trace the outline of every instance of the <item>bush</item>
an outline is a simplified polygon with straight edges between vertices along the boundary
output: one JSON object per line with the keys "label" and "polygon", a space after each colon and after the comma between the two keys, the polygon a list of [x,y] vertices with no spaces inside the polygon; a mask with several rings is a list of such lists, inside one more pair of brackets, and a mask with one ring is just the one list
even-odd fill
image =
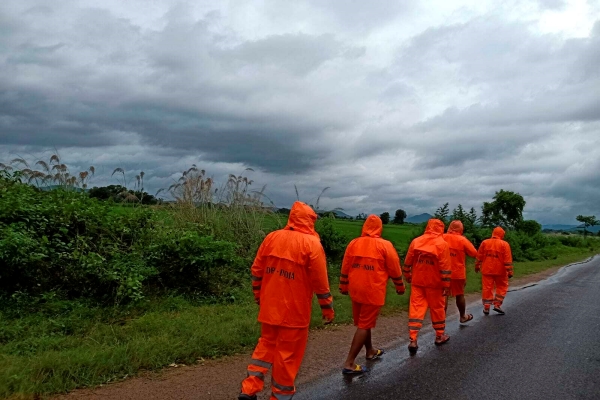
{"label": "bush", "polygon": [[229,289],[240,285],[243,278],[247,278],[246,273],[250,264],[236,254],[237,246],[233,243],[220,240],[215,240],[209,236],[204,236],[192,226],[187,231],[171,230],[156,231],[157,236],[146,252],[146,257],[150,266],[158,272],[158,277],[162,286],[169,288],[175,288],[185,293],[203,296],[205,295],[218,296],[226,294]]}
{"label": "bush", "polygon": [[347,246],[351,240],[351,238],[340,232],[335,227],[334,222],[334,218],[326,217],[317,220],[315,228],[319,235],[323,247],[327,257],[332,261],[341,261]]}
{"label": "bush", "polygon": [[517,226],[517,230],[531,236],[536,235],[536,234],[541,232],[542,228],[541,224],[534,220],[525,220],[520,222]]}
{"label": "bush", "polygon": [[576,247],[580,248],[585,247],[585,242],[583,238],[579,235],[569,235],[567,236],[562,236],[558,237],[559,242],[563,245],[565,246],[572,247]]}
{"label": "bush", "polygon": [[35,297],[48,293],[58,293],[68,299],[87,298],[106,303],[117,303],[142,299],[146,290],[174,290],[199,296],[219,296],[240,283],[245,260],[238,256],[238,245],[224,240],[215,240],[212,236],[202,233],[198,225],[190,224],[167,228],[153,209],[144,207],[128,208],[126,212],[115,213],[109,204],[90,198],[83,192],[59,190],[42,191],[5,176],[0,179],[0,291],[5,297],[20,293]]}

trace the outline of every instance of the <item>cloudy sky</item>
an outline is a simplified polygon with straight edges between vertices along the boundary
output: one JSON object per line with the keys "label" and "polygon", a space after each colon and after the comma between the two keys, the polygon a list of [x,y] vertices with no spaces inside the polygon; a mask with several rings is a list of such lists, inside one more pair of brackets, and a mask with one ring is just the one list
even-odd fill
{"label": "cloudy sky", "polygon": [[294,183],[303,201],[312,202],[324,187],[329,187],[320,208],[341,207],[349,213],[406,210],[409,215],[433,211],[444,202],[478,208],[499,189],[519,191],[527,200],[526,216],[547,223],[574,223],[575,214],[600,214],[600,0],[470,1],[305,0],[301,1],[37,0],[3,0],[0,4],[0,162],[21,156],[31,159],[49,156],[56,148],[73,170],[93,164],[99,170],[91,184],[117,183],[109,176],[115,167],[123,167],[131,175],[145,170],[149,192],[169,186],[181,171],[196,163],[219,181],[230,173],[238,174],[248,167],[257,187],[267,184],[267,193],[279,207],[289,206],[295,198]]}

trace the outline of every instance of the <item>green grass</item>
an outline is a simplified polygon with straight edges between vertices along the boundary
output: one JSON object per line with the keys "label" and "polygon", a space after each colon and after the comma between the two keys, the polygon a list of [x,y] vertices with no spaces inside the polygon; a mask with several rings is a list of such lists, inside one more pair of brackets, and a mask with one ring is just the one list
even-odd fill
{"label": "green grass", "polygon": [[[383,227],[382,237],[392,242],[397,249],[403,254],[406,252],[411,239],[421,233],[421,227],[418,225],[407,224],[401,225],[388,224]],[[337,230],[353,238],[361,235],[362,228],[364,221],[335,220]]]}
{"label": "green grass", "polygon": [[[259,335],[259,326],[256,320],[258,308],[253,302],[249,285],[236,292],[236,304],[199,304],[177,297],[147,300],[131,308],[100,308],[84,303],[53,300],[41,304],[25,305],[18,309],[0,311],[0,398],[33,398],[33,394],[47,394],[65,392],[78,387],[92,386],[121,379],[135,374],[142,370],[156,370],[173,363],[193,363],[200,357],[209,358],[251,351]],[[515,263],[515,275],[518,277],[584,259],[596,253],[598,249],[561,247],[557,249],[558,257],[552,260]],[[337,293],[339,265],[330,265],[331,277],[331,290],[334,295],[337,324],[346,324],[352,321],[350,298]],[[406,248],[418,227],[386,225],[382,236],[392,241],[400,248]],[[381,314],[392,315],[408,308],[409,293],[399,297],[389,283],[387,301]],[[360,233],[361,222],[336,221],[337,227],[353,237]],[[468,274],[467,292],[480,291],[480,277],[473,272],[471,263]],[[315,300],[312,317],[312,328],[322,328],[320,312]],[[399,335],[406,333],[403,327],[398,327]]]}

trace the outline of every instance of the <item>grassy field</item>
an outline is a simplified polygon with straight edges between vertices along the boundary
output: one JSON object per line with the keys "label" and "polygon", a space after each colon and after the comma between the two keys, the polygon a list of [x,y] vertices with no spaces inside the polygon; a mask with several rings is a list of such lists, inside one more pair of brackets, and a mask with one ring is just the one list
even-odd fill
{"label": "grassy field", "polygon": [[[34,398],[33,394],[43,394],[63,392],[79,387],[95,385],[121,379],[143,370],[154,370],[173,363],[192,363],[201,358],[210,358],[252,350],[259,335],[259,326],[256,321],[257,309],[248,286],[235,293],[235,304],[205,304],[193,303],[180,297],[145,300],[135,306],[116,308],[97,308],[83,302],[63,302],[50,300],[39,304],[24,304],[21,309],[0,315],[0,398]],[[516,277],[538,272],[554,266],[566,264],[586,258],[597,252],[597,248],[563,248],[555,260],[515,263]],[[407,249],[409,240],[416,234],[418,227],[407,226],[385,226],[383,235],[401,249]],[[337,293],[337,278],[332,278],[331,285],[335,300],[336,324],[351,323],[350,299]],[[390,283],[384,315],[390,315],[407,309],[409,294],[397,296]],[[361,227],[361,222],[336,221],[336,226],[350,236],[359,236]],[[471,265],[468,276],[467,292],[479,291],[479,276],[473,273]],[[320,313],[316,303],[313,312],[312,324],[313,328],[321,328]],[[398,327],[400,335],[406,334],[406,327]],[[340,268],[336,265],[331,265],[332,272]]]}
{"label": "grassy field", "polygon": [[[418,225],[407,224],[403,225],[396,225],[390,224],[384,226],[382,237],[392,242],[397,249],[401,250],[402,255],[407,250],[411,239],[421,233],[421,227]],[[341,232],[351,237],[356,237],[360,236],[362,229],[363,221],[336,220],[336,228]]]}

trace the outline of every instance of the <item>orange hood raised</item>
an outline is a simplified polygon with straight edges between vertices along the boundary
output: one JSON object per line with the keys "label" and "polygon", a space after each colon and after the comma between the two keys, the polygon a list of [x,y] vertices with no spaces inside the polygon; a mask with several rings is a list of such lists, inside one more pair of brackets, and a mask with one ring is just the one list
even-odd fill
{"label": "orange hood raised", "polygon": [[430,235],[439,236],[443,235],[445,227],[444,223],[441,220],[437,219],[430,219],[428,222],[425,232],[426,235]]}
{"label": "orange hood raised", "polygon": [[362,232],[361,236],[366,236],[376,238],[380,238],[382,233],[382,221],[379,216],[373,215],[369,215],[364,224],[363,225]]}
{"label": "orange hood raised", "polygon": [[505,230],[500,227],[495,227],[492,234],[492,238],[503,239],[505,235]]}
{"label": "orange hood raised", "polygon": [[459,220],[455,220],[451,222],[447,231],[448,234],[457,234],[462,235],[464,231],[464,227],[461,221]]}
{"label": "orange hood raised", "polygon": [[294,231],[319,237],[319,236],[315,230],[314,226],[317,219],[317,215],[310,206],[297,200],[293,205],[291,209],[287,225],[284,229]]}

